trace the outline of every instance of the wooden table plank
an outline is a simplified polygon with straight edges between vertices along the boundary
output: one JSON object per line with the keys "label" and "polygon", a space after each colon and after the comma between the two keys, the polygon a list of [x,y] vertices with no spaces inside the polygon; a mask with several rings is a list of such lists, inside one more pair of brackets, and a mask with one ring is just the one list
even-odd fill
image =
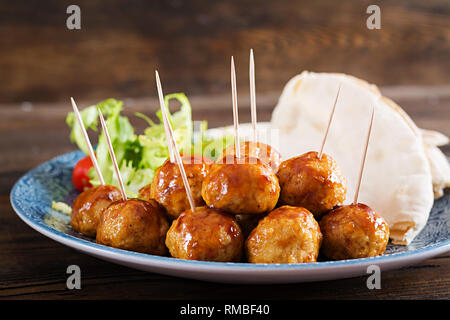
{"label": "wooden table plank", "polygon": [[369,30],[366,26],[366,8],[374,3],[370,1],[340,0],[338,6],[334,0],[309,1],[305,0],[260,0],[257,5],[250,0],[214,1],[135,1],[132,6],[125,0],[102,1],[84,0],[76,1],[81,9],[81,30],[71,31],[66,28],[66,8],[73,2],[56,0],[29,0],[25,2],[0,1],[0,47],[8,49],[1,52],[0,71],[4,80],[0,89],[0,102],[43,101],[64,101],[70,95],[85,99],[95,99],[120,93],[127,97],[146,97],[154,87],[153,70],[159,69],[166,92],[184,90],[190,95],[225,93],[229,87],[229,59],[232,54],[236,60],[238,84],[248,89],[248,59],[250,47],[255,51],[257,89],[261,92],[281,90],[286,80],[304,69],[321,72],[345,72],[382,85],[408,84],[437,85],[450,83],[450,62],[448,58],[450,49],[450,3],[445,0],[436,1],[404,0],[375,2],[381,7],[381,30]]}
{"label": "wooden table plank", "polygon": [[[0,169],[0,290],[0,298],[5,299],[198,299],[332,299],[450,299],[450,252],[430,259],[414,266],[382,273],[382,290],[367,290],[366,277],[311,283],[275,285],[242,285],[220,284],[183,279],[138,271],[106,262],[78,252],[46,238],[25,225],[14,213],[9,203],[9,192],[13,184],[25,171],[50,158],[76,148],[70,144],[64,118],[70,107],[68,101],[63,103],[19,104],[0,105],[0,136],[5,137],[0,140],[0,150],[8,150],[0,154],[0,160],[3,165]],[[436,129],[450,136],[450,91],[446,86],[430,87],[383,87],[382,91],[399,103],[408,112],[418,125],[430,129]],[[207,119],[212,126],[222,126],[233,121],[229,94],[191,97],[194,112],[194,119]],[[132,115],[134,111],[153,112],[157,109],[156,97],[127,100],[126,114]],[[276,103],[279,93],[258,94],[259,108],[259,117],[262,121],[269,120],[273,107]],[[82,272],[82,290],[66,290],[66,267],[72,264],[80,265]],[[241,94],[240,101],[242,121],[250,121],[248,96]],[[79,101],[80,107],[95,102],[94,100]],[[141,131],[145,123],[137,121],[136,125]],[[450,156],[450,150],[447,145],[443,150]]]}

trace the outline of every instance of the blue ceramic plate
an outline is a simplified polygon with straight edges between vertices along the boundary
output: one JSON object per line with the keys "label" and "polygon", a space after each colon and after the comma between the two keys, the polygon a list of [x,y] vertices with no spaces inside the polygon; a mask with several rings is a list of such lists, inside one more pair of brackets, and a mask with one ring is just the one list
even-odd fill
{"label": "blue ceramic plate", "polygon": [[366,275],[368,266],[377,265],[384,271],[413,264],[450,250],[450,193],[447,189],[444,196],[436,201],[426,226],[423,230],[409,246],[401,246],[389,245],[385,255],[371,258],[299,264],[261,264],[190,261],[133,252],[113,248],[97,244],[91,239],[82,236],[71,229],[69,222],[70,217],[51,209],[52,201],[61,201],[71,204],[77,193],[72,184],[71,179],[72,168],[83,155],[80,150],[59,156],[35,168],[20,178],[11,191],[11,203],[18,216],[33,229],[52,239],[75,249],[102,259],[141,270],[188,278],[219,282],[242,283],[286,283],[338,279]]}

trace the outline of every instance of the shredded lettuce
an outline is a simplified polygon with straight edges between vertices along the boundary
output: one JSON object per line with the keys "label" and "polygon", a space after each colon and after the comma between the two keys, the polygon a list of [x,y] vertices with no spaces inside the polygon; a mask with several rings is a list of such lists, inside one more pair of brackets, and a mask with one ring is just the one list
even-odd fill
{"label": "shredded lettuce", "polygon": [[[98,129],[98,109],[100,109],[106,118],[106,123],[117,160],[120,168],[124,164],[139,163],[143,147],[139,144],[137,136],[134,134],[134,130],[127,117],[121,116],[120,113],[123,109],[123,102],[113,99],[107,99],[95,105],[83,109],[80,113],[85,127],[97,131]],[[106,184],[118,186],[112,162],[110,158],[106,140],[103,131],[98,139],[98,144],[96,150],[96,155],[99,165],[101,171]],[[72,142],[76,143],[85,154],[89,154],[79,126],[74,116],[73,112],[70,112],[66,118],[66,122],[72,129],[70,137]],[[88,173],[91,184],[95,186],[100,184],[99,178],[92,167]],[[128,190],[133,191],[133,186],[131,182],[124,179],[124,184],[129,186]]]}
{"label": "shredded lettuce", "polygon": [[[173,94],[165,95],[165,103],[168,113],[168,117],[173,129],[176,142],[180,152],[189,153],[192,142],[192,137],[193,127],[191,113],[191,106],[185,94],[181,93],[177,93]],[[139,135],[139,141],[143,148],[143,152],[140,167],[149,168],[155,170],[169,157],[169,155],[161,110],[158,110],[156,114],[161,123],[157,124],[153,123],[149,118],[141,114],[135,114],[147,121],[149,125],[145,130],[143,135]],[[172,115],[169,110],[169,102],[173,99],[178,100],[181,104],[180,110]]]}
{"label": "shredded lettuce", "polygon": [[[83,122],[87,129],[98,131],[98,109],[101,110],[106,119],[106,123],[122,177],[127,195],[131,197],[137,197],[139,189],[152,181],[155,171],[169,157],[161,110],[155,114],[161,122],[155,123],[144,114],[136,113],[136,116],[146,121],[148,125],[143,134],[137,135],[128,118],[119,114],[123,109],[123,102],[113,99],[107,99],[97,104],[86,108],[80,111]],[[229,145],[233,140],[226,136],[218,138],[208,137],[205,133],[207,129],[207,121],[202,122],[199,133],[194,136],[191,105],[185,94],[181,93],[175,93],[165,96],[165,104],[168,111],[170,100],[177,100],[181,105],[180,110],[172,114],[168,112],[168,117],[173,129],[175,138],[180,151],[186,154],[191,153],[200,154],[216,160],[221,153],[223,148]],[[97,159],[106,184],[118,186],[116,175],[109,154],[106,140],[103,132],[99,135],[96,151]],[[67,115],[66,122],[71,128],[70,139],[87,155],[88,150],[83,138],[82,132],[76,121],[74,114],[71,112]],[[91,184],[95,186],[100,183],[95,171],[92,167],[88,174]],[[194,141],[202,140],[200,147],[196,149]]]}

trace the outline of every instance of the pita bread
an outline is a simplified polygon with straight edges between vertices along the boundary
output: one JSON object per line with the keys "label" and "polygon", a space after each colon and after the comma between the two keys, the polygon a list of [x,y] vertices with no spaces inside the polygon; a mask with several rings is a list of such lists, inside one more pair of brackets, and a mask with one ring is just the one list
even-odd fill
{"label": "pita bread", "polygon": [[432,176],[434,197],[437,198],[443,196],[445,187],[450,187],[450,165],[447,159],[438,146],[442,146],[448,144],[449,140],[446,136],[438,132],[429,130],[425,130],[421,129],[425,152],[430,165],[431,172]]}
{"label": "pita bread", "polygon": [[[290,158],[312,150],[318,150],[324,135],[331,110],[339,85],[341,85],[341,93],[325,147],[324,152],[330,155],[338,162],[348,181],[346,205],[352,202],[356,187],[360,164],[369,123],[371,108],[375,106],[375,115],[361,188],[358,201],[367,204],[385,218],[390,227],[392,243],[408,245],[426,224],[433,202],[432,172],[428,157],[435,159],[436,144],[426,150],[421,131],[401,108],[388,98],[382,96],[377,87],[357,78],[342,74],[333,74],[304,72],[291,79],[286,85],[272,115],[271,126],[279,131],[280,151],[284,159]],[[436,166],[441,166],[442,158]]]}

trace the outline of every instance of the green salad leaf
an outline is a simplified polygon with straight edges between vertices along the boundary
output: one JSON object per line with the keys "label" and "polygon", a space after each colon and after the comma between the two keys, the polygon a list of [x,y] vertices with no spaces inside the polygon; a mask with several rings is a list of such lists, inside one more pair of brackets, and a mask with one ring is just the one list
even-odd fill
{"label": "green salad leaf", "polygon": [[[165,103],[168,113],[168,117],[173,129],[176,142],[180,152],[189,153],[191,148],[193,127],[191,112],[191,106],[185,94],[181,93],[177,93],[173,94],[165,95]],[[135,114],[148,122],[149,126],[145,129],[144,134],[139,135],[139,141],[143,148],[143,152],[140,165],[143,167],[155,170],[169,157],[169,152],[167,147],[167,143],[161,110],[159,110],[156,114],[161,123],[157,124],[153,123],[149,118],[141,114]],[[171,114],[169,110],[169,101],[175,99],[181,103],[181,107],[179,111]]]}
{"label": "green salad leaf", "polygon": [[[120,114],[123,109],[123,102],[113,99],[107,99],[97,104],[86,108],[80,111],[83,122],[87,129],[98,131],[98,109],[101,110],[106,119],[106,123],[128,197],[137,197],[139,189],[152,181],[156,169],[163,164],[169,155],[161,110],[156,113],[159,123],[155,123],[144,114],[136,113],[136,116],[146,121],[148,125],[143,134],[137,135],[128,118]],[[194,135],[191,104],[185,94],[181,93],[165,95],[165,103],[179,151],[185,154],[193,153],[203,155],[216,160],[221,153],[223,148],[232,143],[233,139],[228,136],[213,138],[206,136],[207,122],[203,121],[199,132]],[[97,159],[106,184],[118,186],[116,175],[109,154],[106,139],[102,131],[99,137],[96,152]],[[82,133],[73,113],[69,112],[66,118],[66,122],[71,129],[70,140],[78,146],[87,155],[88,151]],[[91,184],[95,186],[101,184],[95,171],[92,167],[88,174]],[[181,105],[180,110],[171,114],[169,110],[169,104],[170,100],[177,100]],[[197,148],[194,142],[200,139],[202,143]]]}

